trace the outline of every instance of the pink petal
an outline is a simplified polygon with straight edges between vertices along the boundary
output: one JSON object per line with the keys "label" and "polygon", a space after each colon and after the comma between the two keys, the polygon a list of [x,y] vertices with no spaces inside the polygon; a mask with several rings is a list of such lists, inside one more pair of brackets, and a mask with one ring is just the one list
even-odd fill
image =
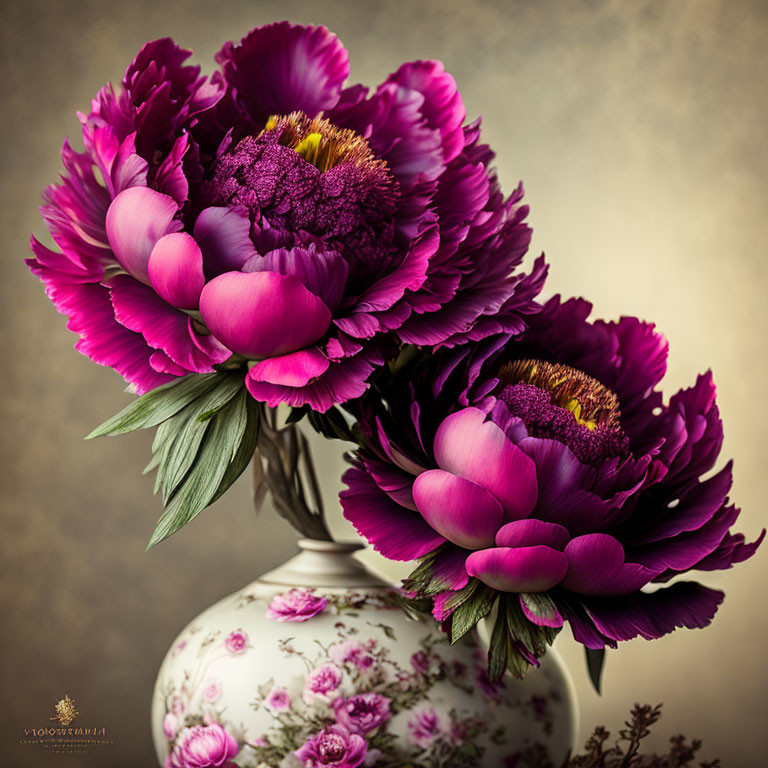
{"label": "pink petal", "polygon": [[246,357],[263,358],[286,354],[310,345],[325,334],[331,319],[331,312],[321,299],[307,290],[295,277],[266,272],[252,273],[228,272],[215,278],[204,287],[200,299],[200,310],[204,321],[213,334],[230,349]]}
{"label": "pink petal", "polygon": [[159,239],[168,233],[181,230],[181,223],[173,220],[178,208],[174,199],[146,187],[132,187],[123,191],[112,201],[106,216],[106,229],[108,240],[117,260],[125,270],[144,283],[149,283],[147,272],[147,265],[152,250]]}
{"label": "pink petal", "polygon": [[564,554],[546,546],[533,546],[517,548],[492,548],[471,553],[467,558],[466,567],[468,573],[494,589],[506,592],[541,592],[549,590],[560,582],[568,569],[568,560]]}
{"label": "pink petal", "polygon": [[264,359],[252,367],[249,372],[249,378],[255,381],[266,382],[274,384],[295,387],[302,387],[323,374],[329,368],[329,361],[317,347],[310,347],[286,355]]}
{"label": "pink petal", "polygon": [[216,56],[217,62],[221,64],[226,81],[234,87],[237,99],[256,123],[264,122],[269,115],[302,111],[311,116],[334,106],[338,100],[342,85],[349,73],[348,55],[336,36],[322,26],[302,26],[282,22],[255,28],[237,45],[228,42]]}
{"label": "pink petal", "polygon": [[194,226],[194,236],[200,247],[203,255],[205,273],[210,278],[229,271],[239,271],[247,261],[255,255],[256,251],[250,237],[250,220],[247,212],[234,207],[211,207],[203,210],[198,217]]}
{"label": "pink petal", "polygon": [[615,595],[628,594],[637,590],[646,584],[659,573],[636,563],[625,563],[624,549],[618,540],[608,534],[596,533],[577,537],[571,540],[564,550],[568,561],[568,571],[562,583],[563,587],[578,594],[593,595]]}
{"label": "pink petal", "polygon": [[166,235],[158,240],[151,253],[147,267],[147,272],[151,285],[160,296],[172,305],[182,309],[197,309],[200,295],[205,282],[202,264],[202,252],[191,235],[180,232]]}
{"label": "pink petal", "polygon": [[447,417],[438,428],[434,442],[434,453],[438,464],[441,468],[480,484],[494,495],[501,503],[505,512],[505,522],[526,517],[533,511],[537,496],[536,470],[533,461],[508,439],[500,428],[491,421],[487,421],[484,413],[479,409],[470,407],[461,410]]}
{"label": "pink petal", "polygon": [[560,551],[564,549],[570,538],[568,531],[563,526],[534,519],[524,519],[508,523],[501,528],[496,535],[495,542],[498,547],[518,547],[542,545],[549,546]]}
{"label": "pink petal", "polygon": [[438,469],[424,472],[416,478],[413,484],[413,498],[422,517],[439,533],[453,543],[468,549],[477,549],[492,546],[503,517],[503,509],[497,499],[483,487],[462,477]]}

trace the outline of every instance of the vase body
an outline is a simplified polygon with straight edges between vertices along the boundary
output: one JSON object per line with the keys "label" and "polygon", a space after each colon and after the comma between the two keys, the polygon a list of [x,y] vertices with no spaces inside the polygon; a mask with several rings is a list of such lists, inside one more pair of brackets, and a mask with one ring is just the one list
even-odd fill
{"label": "vase body", "polygon": [[[359,545],[304,540],[301,554],[203,612],[180,633],[163,661],[153,694],[152,729],[159,763],[177,768],[231,762],[249,768],[301,768],[305,766],[429,766],[499,768],[524,755],[546,752],[558,765],[571,747],[575,732],[575,700],[569,677],[555,652],[547,652],[540,667],[521,681],[508,676],[499,684],[490,683],[485,675],[486,653],[475,632],[453,646],[432,620],[411,620],[398,604],[399,594],[352,556]],[[210,763],[199,755],[209,749]]]}

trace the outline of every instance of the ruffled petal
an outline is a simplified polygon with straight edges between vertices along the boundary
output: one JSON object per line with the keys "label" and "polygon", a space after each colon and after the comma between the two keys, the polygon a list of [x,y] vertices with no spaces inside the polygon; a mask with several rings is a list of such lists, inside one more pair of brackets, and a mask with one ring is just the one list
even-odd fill
{"label": "ruffled petal", "polygon": [[375,550],[389,559],[405,561],[418,559],[444,543],[445,539],[433,530],[418,513],[406,509],[392,501],[373,481],[367,473],[357,468],[351,468],[344,474],[343,481],[347,486],[339,495],[345,518],[351,522],[359,533],[367,539]]}
{"label": "ruffled petal", "polygon": [[200,310],[204,321],[213,334],[230,349],[246,357],[263,358],[286,354],[310,345],[325,334],[331,319],[331,312],[319,297],[307,290],[297,278],[270,272],[245,273],[229,272],[215,278],[205,285],[200,298]]}
{"label": "ruffled petal", "polygon": [[421,515],[437,532],[456,545],[469,549],[478,549],[493,545],[495,535],[502,523],[503,509],[498,500],[486,489],[470,480],[439,469],[422,472],[413,482],[413,499]]}
{"label": "ruffled petal", "polygon": [[110,279],[108,284],[115,316],[119,323],[131,330],[141,334],[152,348],[162,350],[177,364],[189,371],[201,373],[209,373],[213,371],[213,364],[223,362],[231,353],[222,347],[217,355],[213,357],[201,350],[193,341],[190,329],[190,319],[186,314],[165,302],[149,287],[126,275],[118,275]]}
{"label": "ruffled petal", "polygon": [[546,546],[533,546],[516,548],[493,548],[473,552],[467,557],[466,568],[469,575],[477,578],[487,585],[500,591],[517,593],[524,592],[534,593],[547,591],[558,584],[564,576],[568,567],[568,561],[563,553]]}
{"label": "ruffled petal", "polygon": [[201,250],[193,238],[186,233],[180,232],[166,235],[159,239],[152,250],[147,266],[147,275],[154,290],[168,303],[182,309],[194,309],[198,307],[200,294],[205,283]]}
{"label": "ruffled petal", "polygon": [[255,123],[261,124],[271,115],[302,111],[311,116],[333,107],[339,99],[342,85],[349,73],[348,54],[336,37],[323,26],[302,26],[282,22],[255,28],[239,44],[227,43],[216,56],[227,82],[235,89],[236,99]]}
{"label": "ruffled petal", "polygon": [[445,418],[437,431],[434,442],[434,452],[437,463],[443,469],[471,480],[483,486],[501,502],[505,512],[505,521],[527,517],[534,507],[537,495],[536,469],[532,460],[507,439],[503,431],[491,421],[487,421],[484,412],[471,406]]}
{"label": "ruffled petal", "polygon": [[118,194],[110,206],[106,216],[106,231],[110,245],[117,260],[129,274],[148,284],[147,265],[152,250],[159,239],[169,233],[181,230],[181,223],[173,220],[178,208],[173,198],[145,187],[132,187]]}

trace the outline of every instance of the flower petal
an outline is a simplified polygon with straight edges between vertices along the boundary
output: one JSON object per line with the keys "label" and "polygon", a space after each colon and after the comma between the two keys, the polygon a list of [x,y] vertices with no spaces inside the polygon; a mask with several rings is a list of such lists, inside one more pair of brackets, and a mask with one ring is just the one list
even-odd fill
{"label": "flower petal", "polygon": [[485,487],[501,502],[505,512],[505,522],[529,516],[534,507],[537,495],[536,469],[533,461],[515,445],[509,441],[502,430],[492,422],[485,420],[485,415],[480,409],[469,407],[447,416],[438,429],[434,441],[434,452],[438,465],[443,469],[471,480]]}
{"label": "flower petal", "polygon": [[570,538],[567,529],[560,525],[541,521],[537,519],[524,519],[508,523],[499,529],[495,538],[496,545],[500,547],[515,547],[545,545],[561,551],[564,549]]}
{"label": "flower petal", "polygon": [[288,114],[294,111],[302,111],[311,117],[334,106],[339,98],[342,85],[349,73],[348,55],[338,39],[323,26],[302,26],[282,22],[255,28],[237,45],[228,42],[216,56],[227,82],[235,89],[237,101],[243,106],[256,123],[263,123],[271,114]]}
{"label": "flower petal", "polygon": [[467,572],[492,588],[505,592],[544,592],[557,585],[562,579],[568,569],[568,561],[563,553],[546,546],[533,546],[516,548],[492,548],[474,552],[469,555],[466,562]]}
{"label": "flower petal", "polygon": [[315,346],[284,355],[265,359],[257,363],[249,371],[249,378],[255,381],[264,382],[293,387],[302,387],[323,374],[329,368],[329,361]]}
{"label": "flower petal", "polygon": [[149,283],[147,272],[147,265],[152,250],[159,239],[169,233],[181,230],[181,223],[173,220],[178,208],[173,198],[146,187],[132,187],[123,191],[112,201],[106,216],[106,230],[109,242],[117,260],[128,273],[145,283]]}
{"label": "flower petal", "polygon": [[635,563],[625,563],[624,549],[619,541],[608,534],[596,533],[573,538],[564,549],[568,562],[568,571],[562,583],[563,587],[573,592],[586,595],[620,595],[632,593],[651,581],[660,572]]}
{"label": "flower petal", "polygon": [[235,352],[253,358],[263,358],[286,354],[308,346],[323,336],[331,320],[331,312],[321,299],[306,289],[297,278],[270,272],[251,273],[229,272],[215,278],[204,287],[200,299],[200,311],[206,325],[219,340]]}
{"label": "flower petal", "polygon": [[345,518],[351,522],[359,533],[369,541],[376,551],[390,559],[403,561],[414,560],[425,555],[444,543],[445,539],[433,530],[418,513],[410,511],[392,501],[373,481],[367,473],[353,467],[344,474],[343,481],[347,486],[339,495]]}
{"label": "flower petal", "polygon": [[467,479],[436,468],[422,473],[413,482],[413,498],[422,517],[439,533],[453,543],[468,549],[477,549],[493,545],[495,535],[502,523],[503,509],[498,500],[483,487]]}
{"label": "flower petal", "polygon": [[191,235],[181,232],[166,235],[159,239],[152,250],[147,266],[147,272],[151,285],[160,296],[171,305],[183,309],[194,309],[198,307],[200,294],[205,283],[201,250]]}
{"label": "flower petal", "polygon": [[255,255],[256,251],[250,237],[251,224],[247,211],[232,207],[208,207],[201,212],[194,225],[194,236],[200,247],[203,254],[205,274],[209,279],[229,271],[239,271],[246,262]]}

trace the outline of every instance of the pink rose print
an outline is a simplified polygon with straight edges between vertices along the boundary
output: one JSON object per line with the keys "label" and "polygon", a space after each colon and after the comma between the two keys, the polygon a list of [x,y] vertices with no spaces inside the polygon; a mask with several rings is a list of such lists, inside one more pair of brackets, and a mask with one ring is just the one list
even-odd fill
{"label": "pink rose print", "polygon": [[202,700],[209,703],[213,703],[219,700],[222,694],[222,685],[220,680],[216,678],[208,678],[203,684],[201,695]]}
{"label": "pink rose print", "polygon": [[173,740],[175,737],[178,730],[179,722],[177,717],[172,713],[168,711],[163,721],[163,729],[166,736],[169,740]]}
{"label": "pink rose print", "polygon": [[350,733],[347,729],[339,725],[333,725],[313,736],[293,754],[308,768],[356,768],[362,764],[367,752],[367,745],[364,739],[359,735]]}
{"label": "pink rose print", "polygon": [[391,716],[389,699],[377,693],[365,693],[346,698],[336,698],[333,702],[332,706],[337,723],[345,727],[352,733],[365,734],[374,730],[389,720]]}
{"label": "pink rose print", "polygon": [[443,730],[439,717],[433,708],[429,707],[424,707],[414,712],[412,717],[408,723],[408,728],[411,740],[419,746],[426,747],[433,742],[435,738],[441,734]]}
{"label": "pink rose print", "polygon": [[164,768],[229,768],[234,765],[231,761],[239,752],[238,744],[232,736],[218,724],[204,726],[199,725],[183,729],[180,733],[175,747],[170,755],[166,759]]}
{"label": "pink rose print", "polygon": [[321,665],[308,674],[306,679],[303,697],[308,704],[318,701],[329,702],[339,695],[338,689],[343,679],[343,671],[336,665],[329,662]]}
{"label": "pink rose print", "polygon": [[179,696],[175,696],[172,701],[171,707],[170,711],[179,718],[185,711],[185,703],[183,698]]}
{"label": "pink rose print", "polygon": [[185,649],[188,643],[185,639],[174,646],[172,653],[174,657],[178,655]]}
{"label": "pink rose print", "polygon": [[225,640],[225,647],[227,651],[233,654],[239,654],[245,652],[248,647],[249,638],[247,634],[241,630],[238,630],[231,632]]}
{"label": "pink rose print", "polygon": [[349,663],[361,670],[368,669],[374,663],[374,657],[368,652],[376,645],[369,647],[356,639],[342,641],[331,646],[329,650],[329,655],[332,660],[340,666]]}
{"label": "pink rose print", "polygon": [[251,746],[256,748],[260,747],[264,747],[268,745],[268,740],[264,736],[260,736],[255,738],[248,741],[247,743]]}
{"label": "pink rose print", "polygon": [[267,704],[272,710],[279,711],[284,711],[290,708],[292,701],[291,697],[285,688],[274,688],[268,695],[266,700]]}
{"label": "pink rose print", "polygon": [[286,593],[275,595],[267,609],[267,617],[280,622],[304,622],[321,613],[327,605],[327,599],[322,596],[316,596],[309,590],[301,588],[295,588]]}

